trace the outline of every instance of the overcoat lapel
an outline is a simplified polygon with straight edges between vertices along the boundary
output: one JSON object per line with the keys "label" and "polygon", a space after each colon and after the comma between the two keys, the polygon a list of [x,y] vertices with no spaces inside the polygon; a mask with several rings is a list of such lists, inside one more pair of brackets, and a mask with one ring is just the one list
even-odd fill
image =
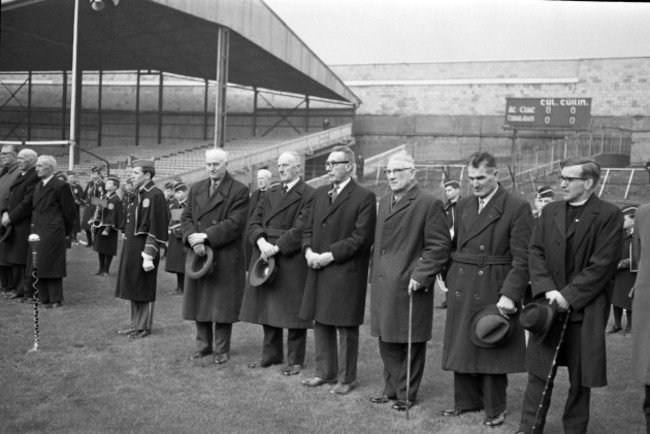
{"label": "overcoat lapel", "polygon": [[412,201],[417,198],[418,192],[418,187],[413,187],[397,202],[391,212],[390,207],[390,202],[392,199],[392,194],[387,195],[388,201],[388,208],[389,212],[385,220],[388,220],[399,214],[409,207]]}
{"label": "overcoat lapel", "polygon": [[463,238],[461,246],[466,244],[469,240],[477,236],[494,222],[500,218],[503,213],[505,198],[506,198],[505,191],[500,184],[499,188],[495,194],[482,211],[479,219],[478,208],[478,198],[474,197],[464,209],[462,219],[466,234]]}
{"label": "overcoat lapel", "polygon": [[[343,189],[336,198],[333,203],[331,203],[321,220],[322,221],[324,220],[346,201],[348,200],[351,194],[356,186],[355,181],[351,179],[347,185]],[[326,197],[329,199],[329,196]]]}
{"label": "overcoat lapel", "polygon": [[[210,179],[203,181],[199,187],[197,193],[197,205],[201,208],[197,216],[196,220],[198,220],[207,213],[209,212],[222,202],[223,202],[228,195],[232,184],[232,179],[228,173],[226,173],[219,184],[215,192],[210,197],[209,188],[211,182]],[[200,203],[205,203],[205,206],[201,207]]]}
{"label": "overcoat lapel", "polygon": [[36,209],[44,199],[47,195],[47,192],[53,189],[53,179],[44,186],[40,180],[39,181],[36,186],[34,191],[33,204],[33,208]]}
{"label": "overcoat lapel", "polygon": [[299,201],[302,197],[305,187],[304,181],[300,180],[295,186],[288,191],[286,195],[282,196],[280,189],[277,193],[274,190],[274,194],[278,194],[279,192],[279,198],[270,197],[275,202],[272,207],[272,208],[267,216],[265,216],[265,224],[275,216],[294,204],[294,203]]}

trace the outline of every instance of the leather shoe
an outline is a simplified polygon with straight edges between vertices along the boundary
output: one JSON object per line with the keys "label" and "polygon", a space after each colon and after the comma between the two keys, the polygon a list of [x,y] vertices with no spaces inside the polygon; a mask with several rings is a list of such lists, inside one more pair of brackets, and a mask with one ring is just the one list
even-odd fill
{"label": "leather shoe", "polygon": [[220,365],[225,363],[228,362],[229,358],[229,353],[225,352],[227,353],[223,353],[215,355],[214,362],[215,364]]}
{"label": "leather shoe", "polygon": [[262,361],[249,364],[248,368],[252,369],[263,368],[267,368],[274,365],[278,365],[282,363],[282,361],[277,361],[271,362],[262,360]]}
{"label": "leather shoe", "polygon": [[288,376],[298,375],[301,371],[302,367],[303,366],[298,364],[296,365],[287,365],[287,367],[282,371],[283,375]]}
{"label": "leather shoe", "polygon": [[53,307],[51,303],[40,303],[41,306],[45,309],[51,309]]}
{"label": "leather shoe", "polygon": [[393,404],[392,409],[396,410],[397,411],[406,411],[406,410],[411,408],[416,405],[416,401],[410,401],[399,399],[401,400],[398,400]]}
{"label": "leather shoe", "polygon": [[104,274],[103,270],[99,270],[91,274],[94,275],[99,276],[103,276]]}
{"label": "leather shoe", "polygon": [[207,351],[198,351],[193,354],[190,358],[191,360],[194,359],[199,359],[209,355],[213,352],[205,350]]}
{"label": "leather shoe", "polygon": [[23,294],[21,294],[14,292],[12,292],[5,295],[4,298],[9,299],[22,298],[23,296]]}
{"label": "leather shoe", "polygon": [[384,395],[378,395],[380,396],[371,397],[369,401],[375,404],[384,404],[389,402],[395,400],[395,398],[389,398],[388,396]]}
{"label": "leather shoe", "polygon": [[24,298],[20,298],[19,301],[20,303],[27,304],[34,304],[35,302],[35,300],[31,297],[26,297]]}
{"label": "leather shoe", "polygon": [[336,382],[333,380],[328,380],[318,377],[314,377],[309,379],[305,379],[301,381],[301,384],[308,387],[315,387],[320,386],[324,384],[332,384]]}
{"label": "leather shoe", "polygon": [[607,334],[614,334],[619,332],[623,329],[619,326],[612,326],[607,332]]}
{"label": "leather shoe", "polygon": [[52,303],[51,304],[51,308],[58,309],[58,308],[62,308],[62,302],[54,302]]}
{"label": "leather shoe", "polygon": [[353,382],[349,383],[337,383],[330,391],[330,393],[341,395],[344,395],[356,388],[356,382]]}
{"label": "leather shoe", "polygon": [[136,329],[124,329],[126,330],[121,330],[117,331],[117,334],[120,335],[124,335],[126,336],[137,333],[139,331]]}
{"label": "leather shoe", "polygon": [[144,338],[150,335],[151,335],[151,331],[147,330],[142,330],[140,331],[136,331],[138,332],[129,335],[129,339],[137,339]]}
{"label": "leather shoe", "polygon": [[486,426],[492,428],[497,427],[503,425],[507,411],[503,410],[505,411],[495,417],[486,417],[483,423]]}
{"label": "leather shoe", "polygon": [[468,410],[460,409],[447,409],[442,412],[442,416],[449,417],[457,417],[464,414],[468,413],[477,412],[481,410],[482,409],[466,409]]}

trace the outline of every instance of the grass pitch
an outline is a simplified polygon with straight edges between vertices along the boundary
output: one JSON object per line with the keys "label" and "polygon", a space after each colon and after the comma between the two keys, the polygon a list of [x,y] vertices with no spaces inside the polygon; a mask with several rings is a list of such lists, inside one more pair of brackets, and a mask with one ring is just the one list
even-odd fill
{"label": "grass pitch", "polygon": [[[262,326],[239,323],[234,325],[231,360],[222,366],[188,360],[195,349],[193,323],[181,320],[182,297],[169,295],[164,292],[175,287],[175,276],[160,270],[153,333],[150,337],[135,341],[116,335],[116,330],[129,327],[130,309],[128,303],[113,297],[118,264],[116,257],[110,277],[91,276],[97,265],[96,254],[90,249],[75,245],[68,253],[68,277],[64,281],[65,300],[63,310],[40,310],[40,351],[28,352],[34,343],[32,306],[0,298],[0,433],[382,433],[395,432],[463,434],[480,433],[513,433],[518,425],[526,377],[522,374],[510,375],[508,416],[503,427],[492,429],[482,427],[483,413],[472,414],[449,420],[439,415],[442,410],[453,405],[452,373],[440,370],[445,311],[436,310],[434,318],[434,339],[429,343],[426,370],[419,394],[419,404],[410,411],[410,421],[387,405],[371,404],[368,399],[383,390],[382,369],[376,339],[371,337],[367,325],[361,328],[358,388],[346,396],[331,395],[327,386],[311,389],[301,386],[300,380],[313,375],[313,332],[308,333],[307,366],[299,376],[284,377],[280,365],[261,370],[247,369],[248,363],[261,359]],[[631,340],[627,335],[608,336],[609,387],[592,390],[590,434],[643,433],[645,429],[641,406],[643,388],[630,377]],[[566,369],[560,368],[546,430],[548,434],[562,432],[561,415],[567,390]]]}

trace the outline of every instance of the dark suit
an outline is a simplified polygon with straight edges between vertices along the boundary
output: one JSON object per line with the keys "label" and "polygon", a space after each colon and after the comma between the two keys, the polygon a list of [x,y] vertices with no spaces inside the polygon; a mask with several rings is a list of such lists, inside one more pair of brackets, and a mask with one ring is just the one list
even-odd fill
{"label": "dark suit", "polygon": [[424,370],[427,340],[431,339],[435,276],[448,261],[451,245],[451,240],[441,201],[415,186],[392,206],[393,192],[386,193],[380,203],[375,234],[373,260],[373,274],[371,290],[371,335],[378,337],[384,368],[385,396],[396,399],[406,399],[406,374],[409,308],[408,286],[411,279],[422,285],[422,289],[413,293],[412,347],[412,367],[408,401],[415,401]]}
{"label": "dark suit", "polygon": [[[331,204],[328,193],[332,185],[319,187],[315,192],[311,215],[303,235],[303,251],[309,247],[316,253],[331,252],[335,261],[321,269],[309,269],[300,314],[301,319],[315,320],[316,376],[331,381],[337,378],[339,383],[350,383],[356,380],[356,370],[358,351],[358,326],[363,323],[370,251],[373,240],[376,218],[376,200],[374,194],[351,179]],[[340,358],[337,354],[337,331],[340,335],[339,348]]]}
{"label": "dark suit", "polygon": [[[72,193],[67,183],[53,177],[43,186],[42,180],[36,184],[33,197],[32,225],[32,233],[39,235],[37,275],[38,279],[39,301],[46,303],[63,302],[63,293],[62,278],[66,276],[66,237],[71,233],[75,214],[75,205]],[[31,260],[27,267],[27,272],[31,272]]]}
{"label": "dark suit", "polygon": [[[248,218],[246,227],[248,228],[251,218],[255,212],[257,206],[263,199],[267,190],[263,191],[258,189],[253,192],[250,197],[248,209]],[[243,243],[244,255],[247,271],[250,267],[251,261],[251,255],[253,254],[254,246],[250,241],[248,236],[243,236]]]}
{"label": "dark suit", "polygon": [[[615,273],[618,261],[621,256],[623,216],[617,207],[600,199],[593,194],[576,217],[567,223],[568,202],[564,201],[554,202],[545,207],[531,239],[529,265],[533,297],[543,297],[547,291],[558,290],[571,306],[571,313],[564,339],[559,355],[559,364],[568,366],[570,385],[563,421],[565,433],[586,433],[589,416],[590,388],[606,386],[606,357],[605,336],[606,316],[609,306],[606,290]],[[559,315],[548,333],[543,339],[531,335],[526,354],[526,367],[529,372],[527,389],[522,409],[521,430],[531,433],[537,410],[560,336],[564,315]],[[541,421],[536,432],[542,432],[550,400],[549,390],[541,412]]]}
{"label": "dark suit", "polygon": [[530,205],[524,200],[508,192],[501,185],[482,211],[478,214],[478,198],[474,196],[461,199],[457,206],[458,213],[455,225],[454,251],[450,268],[446,278],[449,291],[442,363],[443,369],[454,371],[455,408],[461,410],[484,409],[488,418],[496,417],[506,409],[507,373],[524,372],[525,341],[523,329],[516,320],[513,335],[502,345],[491,348],[484,348],[474,345],[468,337],[467,329],[472,314],[481,307],[496,304],[503,294],[519,305],[528,281],[528,245],[532,221]]}
{"label": "dark suit", "polygon": [[274,256],[278,270],[273,282],[264,284],[260,287],[253,287],[247,284],[244,294],[240,316],[240,320],[264,325],[264,342],[261,361],[276,363],[283,362],[283,327],[288,329],[287,359],[289,365],[303,365],[305,356],[306,330],[312,327],[311,321],[299,319],[299,312],[302,300],[308,268],[301,250],[302,236],[312,205],[314,189],[300,179],[284,196],[281,185],[273,186],[267,191],[251,217],[248,233],[250,245],[255,246],[251,262],[257,261],[261,253],[255,242],[262,237],[281,250]]}

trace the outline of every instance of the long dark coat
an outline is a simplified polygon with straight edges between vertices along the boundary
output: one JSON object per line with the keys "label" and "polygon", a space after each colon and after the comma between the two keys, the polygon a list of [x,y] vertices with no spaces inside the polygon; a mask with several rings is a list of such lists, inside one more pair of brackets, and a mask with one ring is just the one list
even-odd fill
{"label": "long dark coat", "polygon": [[[117,194],[113,193],[110,197],[107,197],[107,206],[101,211],[100,216],[101,227],[97,228],[93,247],[96,252],[110,256],[115,256],[117,253],[118,235],[119,231],[123,224],[122,221],[123,216],[122,201]],[[103,235],[103,233],[108,227],[108,235]]]}
{"label": "long dark coat", "polygon": [[[169,227],[169,237],[165,265],[165,271],[173,273],[185,273],[186,247],[184,243],[180,224],[180,220],[170,220]],[[178,209],[182,211],[185,207],[186,201],[180,203],[176,200],[170,210]]]}
{"label": "long dark coat", "polygon": [[463,373],[500,374],[524,371],[525,342],[523,329],[516,320],[512,337],[502,345],[492,348],[479,348],[468,339],[468,326],[471,315],[479,308],[497,303],[501,295],[505,295],[520,306],[524,291],[529,280],[528,267],[528,243],[530,239],[532,220],[530,205],[524,200],[511,194],[500,185],[498,189],[479,216],[478,211],[478,198],[474,196],[461,199],[456,207],[458,212],[455,227],[455,251],[452,256],[459,254],[490,257],[496,256],[510,258],[505,263],[481,266],[477,263],[464,263],[454,258],[446,278],[449,291],[447,299],[448,304],[442,362],[443,369]]}
{"label": "long dark coat", "polygon": [[[115,296],[127,300],[142,302],[152,302],[156,300],[158,266],[160,258],[159,247],[167,241],[168,211],[163,192],[150,181],[135,191],[133,200],[128,205],[127,215],[124,234],[125,238],[122,248],[116,288]],[[153,257],[154,269],[146,273],[142,267],[143,261],[142,255],[143,251]]]}
{"label": "long dark coat", "polygon": [[[246,227],[248,231],[248,229],[252,215],[254,214],[258,204],[263,200],[266,191],[262,191],[258,189],[251,193],[249,202],[248,215],[248,219]],[[251,264],[251,257],[253,253],[253,248],[255,247],[251,244],[247,233],[243,238],[243,244],[244,254],[246,265],[246,269],[249,269]]]}
{"label": "long dark coat", "polygon": [[[529,264],[533,297],[540,297],[550,290],[558,289],[576,314],[582,316],[581,349],[567,347],[567,351],[581,351],[582,369],[582,385],[586,387],[601,387],[606,385],[606,350],[605,337],[606,317],[609,307],[607,289],[613,277],[621,255],[623,218],[621,211],[615,206],[592,195],[585,205],[573,235],[575,276],[567,282],[566,261],[567,233],[566,228],[566,201],[560,201],[547,204],[531,238]],[[531,335],[526,356],[526,370],[542,378],[547,377],[559,338],[562,323],[555,321],[544,341]]]}
{"label": "long dark coat", "polygon": [[210,179],[199,181],[190,188],[186,207],[181,217],[181,226],[184,241],[189,249],[188,236],[194,233],[207,233],[207,243],[214,251],[214,271],[199,279],[192,279],[186,274],[184,287],[183,319],[201,322],[233,323],[238,321],[245,281],[245,263],[243,255],[242,238],[247,219],[249,196],[248,188],[226,173],[213,194],[209,195]]}
{"label": "long dark coat", "polygon": [[634,285],[636,277],[636,272],[631,272],[629,265],[630,255],[632,240],[632,234],[626,234],[623,240],[623,244],[619,264],[623,264],[623,268],[617,269],[614,278],[613,292],[611,302],[614,306],[631,311],[632,307],[632,300],[629,295],[631,289]]}
{"label": "long dark coat", "polygon": [[308,267],[301,250],[302,236],[312,205],[314,189],[301,180],[282,197],[282,186],[274,186],[266,192],[251,218],[247,236],[254,247],[251,263],[255,262],[261,255],[255,241],[262,236],[269,242],[278,246],[280,250],[274,257],[278,271],[272,283],[253,288],[247,283],[244,294],[240,319],[250,323],[270,325],[275,327],[294,329],[312,327],[312,322],[298,318],[303,296]]}
{"label": "long dark coat", "polygon": [[105,192],[105,187],[103,179],[97,182],[92,180],[86,185],[83,197],[86,206],[83,209],[82,218],[80,224],[81,230],[89,231],[93,228],[89,223],[94,217],[96,206],[92,204],[92,197],[101,198]]}
{"label": "long dark coat", "polygon": [[632,308],[634,313],[632,320],[632,326],[633,330],[632,337],[633,344],[632,351],[633,373],[635,378],[643,384],[650,385],[650,338],[650,315],[645,314],[650,311],[650,205],[644,205],[637,210],[635,219],[634,242],[634,256],[638,261],[638,272],[636,278],[634,295]]}
{"label": "long dark coat", "polygon": [[431,338],[435,274],[440,272],[447,262],[450,254],[451,244],[449,229],[441,201],[428,193],[414,186],[395,205],[391,211],[392,191],[383,196],[379,206],[375,236],[373,258],[373,274],[371,288],[371,334],[385,342],[402,343],[408,342],[408,328],[409,298],[407,289],[411,278],[422,285],[428,290],[421,289],[413,294],[412,342],[425,342]]}
{"label": "long dark coat", "polygon": [[28,237],[31,232],[32,201],[35,185],[40,181],[33,167],[24,174],[19,175],[11,186],[9,195],[8,206],[8,212],[12,227],[12,233],[6,241],[7,262],[17,265],[26,265],[28,256]]}
{"label": "long dark coat", "polygon": [[[71,233],[74,220],[75,206],[73,196],[68,184],[56,178],[51,178],[45,186],[40,181],[36,184],[33,197],[33,207],[31,223],[33,233],[39,235],[40,241],[37,251],[38,255],[37,276],[41,278],[61,278],[66,276],[66,237]],[[31,269],[31,260],[28,264],[28,274]]]}
{"label": "long dark coat", "polygon": [[76,210],[75,221],[73,224],[72,234],[73,232],[75,234],[81,230],[81,220],[80,209],[83,203],[83,199],[84,193],[83,188],[77,183],[73,184],[69,184],[72,191],[73,197],[75,201]]}
{"label": "long dark coat", "polygon": [[[0,217],[3,212],[8,211],[8,207],[10,188],[20,174],[17,164],[15,164],[11,167],[4,167],[0,173]],[[10,265],[7,259],[7,248],[6,250],[7,243],[3,242],[0,245],[0,265],[6,266]]]}
{"label": "long dark coat", "polygon": [[320,187],[315,191],[312,210],[302,241],[303,253],[308,246],[316,253],[332,252],[334,259],[333,263],[321,269],[309,269],[299,317],[308,320],[314,320],[322,324],[341,327],[356,326],[363,324],[370,252],[373,241],[376,219],[376,201],[375,194],[350,179],[331,205],[328,192],[332,187],[328,185]]}

